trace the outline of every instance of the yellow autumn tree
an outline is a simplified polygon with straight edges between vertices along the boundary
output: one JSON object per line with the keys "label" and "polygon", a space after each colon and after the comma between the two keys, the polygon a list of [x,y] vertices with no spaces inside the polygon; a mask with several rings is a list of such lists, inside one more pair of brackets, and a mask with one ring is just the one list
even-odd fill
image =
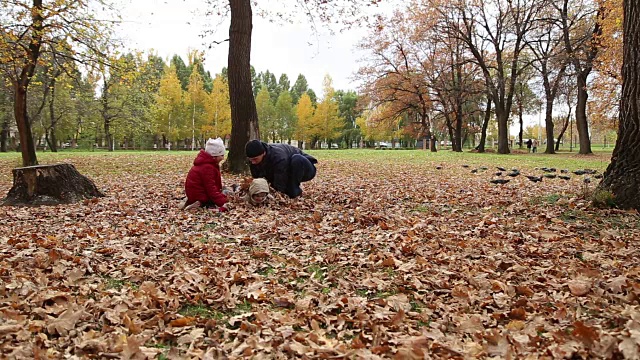
{"label": "yellow autumn tree", "polygon": [[202,77],[195,66],[193,69],[189,78],[189,84],[187,90],[187,97],[188,111],[190,120],[191,144],[191,150],[194,150],[196,146],[196,139],[200,139],[202,138],[200,130],[205,122],[205,103],[208,97],[208,95],[204,89]]}
{"label": "yellow autumn tree", "polygon": [[344,126],[344,119],[339,114],[339,105],[334,98],[335,91],[332,86],[332,80],[329,75],[325,75],[323,82],[323,97],[316,109],[312,118],[310,130],[310,135],[314,143],[318,140],[323,140],[329,143],[339,136],[341,128]]}
{"label": "yellow autumn tree", "polygon": [[224,138],[231,133],[231,112],[229,94],[229,88],[227,80],[222,76],[218,74],[214,79],[213,84],[213,88],[205,103],[206,119],[207,119],[201,129],[202,134],[205,138],[212,137],[219,137]]}
{"label": "yellow autumn tree", "polygon": [[385,114],[389,111],[383,108],[387,105],[382,105],[374,109],[363,112],[363,115],[356,119],[356,124],[360,129],[364,140],[369,143],[380,141],[394,137],[394,130],[398,129],[398,125],[400,118],[398,117],[384,121],[379,121],[381,114]]}
{"label": "yellow autumn tree", "polygon": [[177,76],[175,67],[172,64],[164,73],[160,81],[160,85],[156,97],[156,102],[155,106],[152,110],[153,117],[154,131],[163,138],[163,146],[167,146],[170,143],[177,140],[183,135],[180,130],[185,128],[184,109],[184,99],[180,81]]}
{"label": "yellow autumn tree", "polygon": [[313,105],[311,99],[306,92],[301,95],[295,110],[298,121],[298,125],[296,130],[295,137],[303,144],[309,140],[309,134],[313,133],[310,131],[312,124],[312,119],[314,114],[314,110]]}

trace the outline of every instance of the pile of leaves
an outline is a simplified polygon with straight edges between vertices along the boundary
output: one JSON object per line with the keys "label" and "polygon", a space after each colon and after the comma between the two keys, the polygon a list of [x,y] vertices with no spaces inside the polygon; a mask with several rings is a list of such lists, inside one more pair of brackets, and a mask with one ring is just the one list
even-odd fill
{"label": "pile of leaves", "polygon": [[[254,207],[235,200],[229,213],[214,213],[206,210],[182,211],[178,209],[192,155],[90,155],[65,159],[95,181],[108,197],[71,205],[48,207],[1,207],[0,214],[0,356],[10,358],[95,358],[157,359],[266,357],[283,358],[519,358],[547,356],[553,358],[640,358],[640,218],[637,212],[592,208],[587,195],[596,184],[586,184],[578,175],[567,181],[553,179],[535,183],[520,175],[504,185],[490,184],[491,172],[471,174],[460,162],[434,163],[426,158],[397,162],[383,160],[321,158],[316,179],[303,185],[303,197],[293,200],[277,196],[267,207]],[[9,161],[0,159],[0,193],[6,194],[11,185]],[[241,183],[241,178],[223,173],[224,184]],[[519,169],[532,175],[540,170]]]}

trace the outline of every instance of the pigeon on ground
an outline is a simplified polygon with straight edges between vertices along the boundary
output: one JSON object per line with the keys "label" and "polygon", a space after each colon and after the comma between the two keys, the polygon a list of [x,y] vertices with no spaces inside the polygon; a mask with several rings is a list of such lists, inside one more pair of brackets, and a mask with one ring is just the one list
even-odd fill
{"label": "pigeon on ground", "polygon": [[513,169],[515,170],[513,170],[507,174],[507,176],[514,177],[519,176],[517,175],[521,175],[520,174],[519,170]]}
{"label": "pigeon on ground", "polygon": [[562,168],[561,173],[567,173],[570,171],[567,169],[563,169]]}
{"label": "pigeon on ground", "polygon": [[557,177],[561,178],[560,179],[566,180],[570,180],[570,176],[561,175]]}
{"label": "pigeon on ground", "polygon": [[500,171],[498,172],[497,172],[493,175],[498,176],[502,176],[503,173]]}
{"label": "pigeon on ground", "polygon": [[475,173],[474,174],[478,172],[478,169],[473,169],[472,168],[471,173]]}
{"label": "pigeon on ground", "polygon": [[506,171],[506,169],[502,167],[497,167],[498,170],[502,171]]}
{"label": "pigeon on ground", "polygon": [[556,178],[556,175],[554,174],[544,174],[543,176],[547,178],[551,178],[550,179]]}
{"label": "pigeon on ground", "polygon": [[463,164],[462,167],[465,168],[469,168],[469,165],[465,164]]}
{"label": "pigeon on ground", "polygon": [[488,170],[488,168],[484,166],[483,166],[478,169],[482,170]]}
{"label": "pigeon on ground", "polygon": [[583,180],[585,184],[589,184],[591,181],[592,180],[588,177],[585,177]]}
{"label": "pigeon on ground", "polygon": [[540,177],[528,175],[525,176],[531,181],[534,182],[540,182],[542,181],[542,177],[540,175]]}
{"label": "pigeon on ground", "polygon": [[507,179],[494,179],[489,181],[492,183],[497,184],[505,184],[509,182],[511,180]]}
{"label": "pigeon on ground", "polygon": [[579,175],[583,175],[587,173],[585,170],[582,170],[581,169],[573,171],[574,174]]}
{"label": "pigeon on ground", "polygon": [[593,177],[597,179],[601,179],[603,178],[603,174],[598,174]]}

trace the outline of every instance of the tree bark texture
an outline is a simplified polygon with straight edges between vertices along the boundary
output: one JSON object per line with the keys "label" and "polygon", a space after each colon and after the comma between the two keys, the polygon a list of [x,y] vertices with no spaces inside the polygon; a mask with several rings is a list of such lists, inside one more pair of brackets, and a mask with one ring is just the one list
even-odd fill
{"label": "tree bark texture", "polygon": [[230,0],[231,20],[229,35],[228,73],[229,83],[232,129],[231,133],[228,158],[224,166],[227,171],[238,174],[248,172],[248,166],[244,149],[246,142],[252,139],[259,139],[258,117],[251,83],[250,60],[252,25],[252,12],[250,0]]}
{"label": "tree bark texture", "polygon": [[548,154],[555,154],[554,139],[554,126],[552,114],[553,108],[553,98],[547,97],[545,111],[545,119],[546,135],[545,133],[547,143],[545,153]]}
{"label": "tree bark texture", "polygon": [[40,54],[41,45],[44,28],[42,13],[43,9],[42,0],[33,0],[32,13],[31,37],[27,49],[27,57],[18,77],[14,82],[14,113],[19,133],[21,151],[23,166],[28,166],[37,165],[37,159],[35,150],[35,146],[27,111],[27,90],[30,82],[35,70],[36,64]]}
{"label": "tree bark texture", "polygon": [[66,164],[32,166],[13,169],[13,185],[3,202],[2,205],[20,206],[23,205],[52,205],[73,203],[87,198],[104,197],[103,193],[99,191],[91,180],[80,174],[72,164]]}
{"label": "tree bark texture", "polygon": [[568,127],[570,120],[571,112],[571,108],[569,108],[569,112],[568,112],[564,122],[561,130],[559,133],[555,146],[556,153],[559,149],[560,144]]}
{"label": "tree bark texture", "polygon": [[487,98],[487,102],[481,132],[481,136],[479,144],[476,148],[480,154],[485,152],[486,133],[487,135],[488,124],[491,118],[492,100],[490,94]]}
{"label": "tree bark texture", "polygon": [[500,113],[496,107],[496,116],[498,124],[498,153],[503,154],[509,154],[510,152],[508,140],[508,127],[509,113],[505,111],[500,111]]}
{"label": "tree bark texture", "polygon": [[2,122],[2,125],[0,131],[0,152],[7,152],[8,150],[7,144],[9,137],[9,121],[10,120],[6,119]]}
{"label": "tree bark texture", "polygon": [[587,78],[591,68],[589,65],[588,70],[584,70],[578,73],[577,78],[577,94],[576,117],[576,127],[579,137],[580,148],[579,153],[582,154],[592,154],[590,137],[589,136],[589,127],[586,113],[586,109],[588,97],[587,86]]}
{"label": "tree bark texture", "polygon": [[622,75],[623,79],[618,138],[613,152],[611,161],[600,184],[600,188],[614,193],[616,205],[622,208],[632,208],[640,211],[640,0],[625,0],[623,4],[624,14],[623,36],[624,40],[623,49],[623,62]]}

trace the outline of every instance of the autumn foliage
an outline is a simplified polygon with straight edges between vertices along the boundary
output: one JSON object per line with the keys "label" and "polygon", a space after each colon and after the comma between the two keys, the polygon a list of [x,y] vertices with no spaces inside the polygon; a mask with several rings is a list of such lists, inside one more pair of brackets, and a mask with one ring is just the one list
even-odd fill
{"label": "autumn foliage", "polygon": [[[637,253],[640,226],[637,212],[593,209],[583,195],[592,187],[573,173],[570,180],[548,179],[534,184],[521,175],[505,185],[490,184],[494,170],[473,172],[488,160],[468,153],[450,162],[426,152],[370,152],[358,160],[327,151],[313,153],[320,160],[317,179],[304,184],[304,197],[292,201],[278,196],[267,208],[253,208],[237,201],[229,214],[178,210],[184,178],[192,160],[192,153],[67,156],[67,160],[98,183],[107,197],[69,206],[31,208],[0,207],[0,357],[193,358],[252,357],[309,358],[509,358],[542,357],[565,358],[634,358],[640,349],[636,334],[640,325]],[[504,167],[517,166],[523,174],[542,175],[542,171],[516,156],[502,159]],[[0,173],[0,193],[5,193],[12,183],[6,170]],[[0,156],[0,168],[7,168],[20,159]],[[224,175],[224,183],[241,183],[243,179]],[[593,167],[602,172],[604,164],[596,160]],[[567,158],[567,165],[581,159]]]}

